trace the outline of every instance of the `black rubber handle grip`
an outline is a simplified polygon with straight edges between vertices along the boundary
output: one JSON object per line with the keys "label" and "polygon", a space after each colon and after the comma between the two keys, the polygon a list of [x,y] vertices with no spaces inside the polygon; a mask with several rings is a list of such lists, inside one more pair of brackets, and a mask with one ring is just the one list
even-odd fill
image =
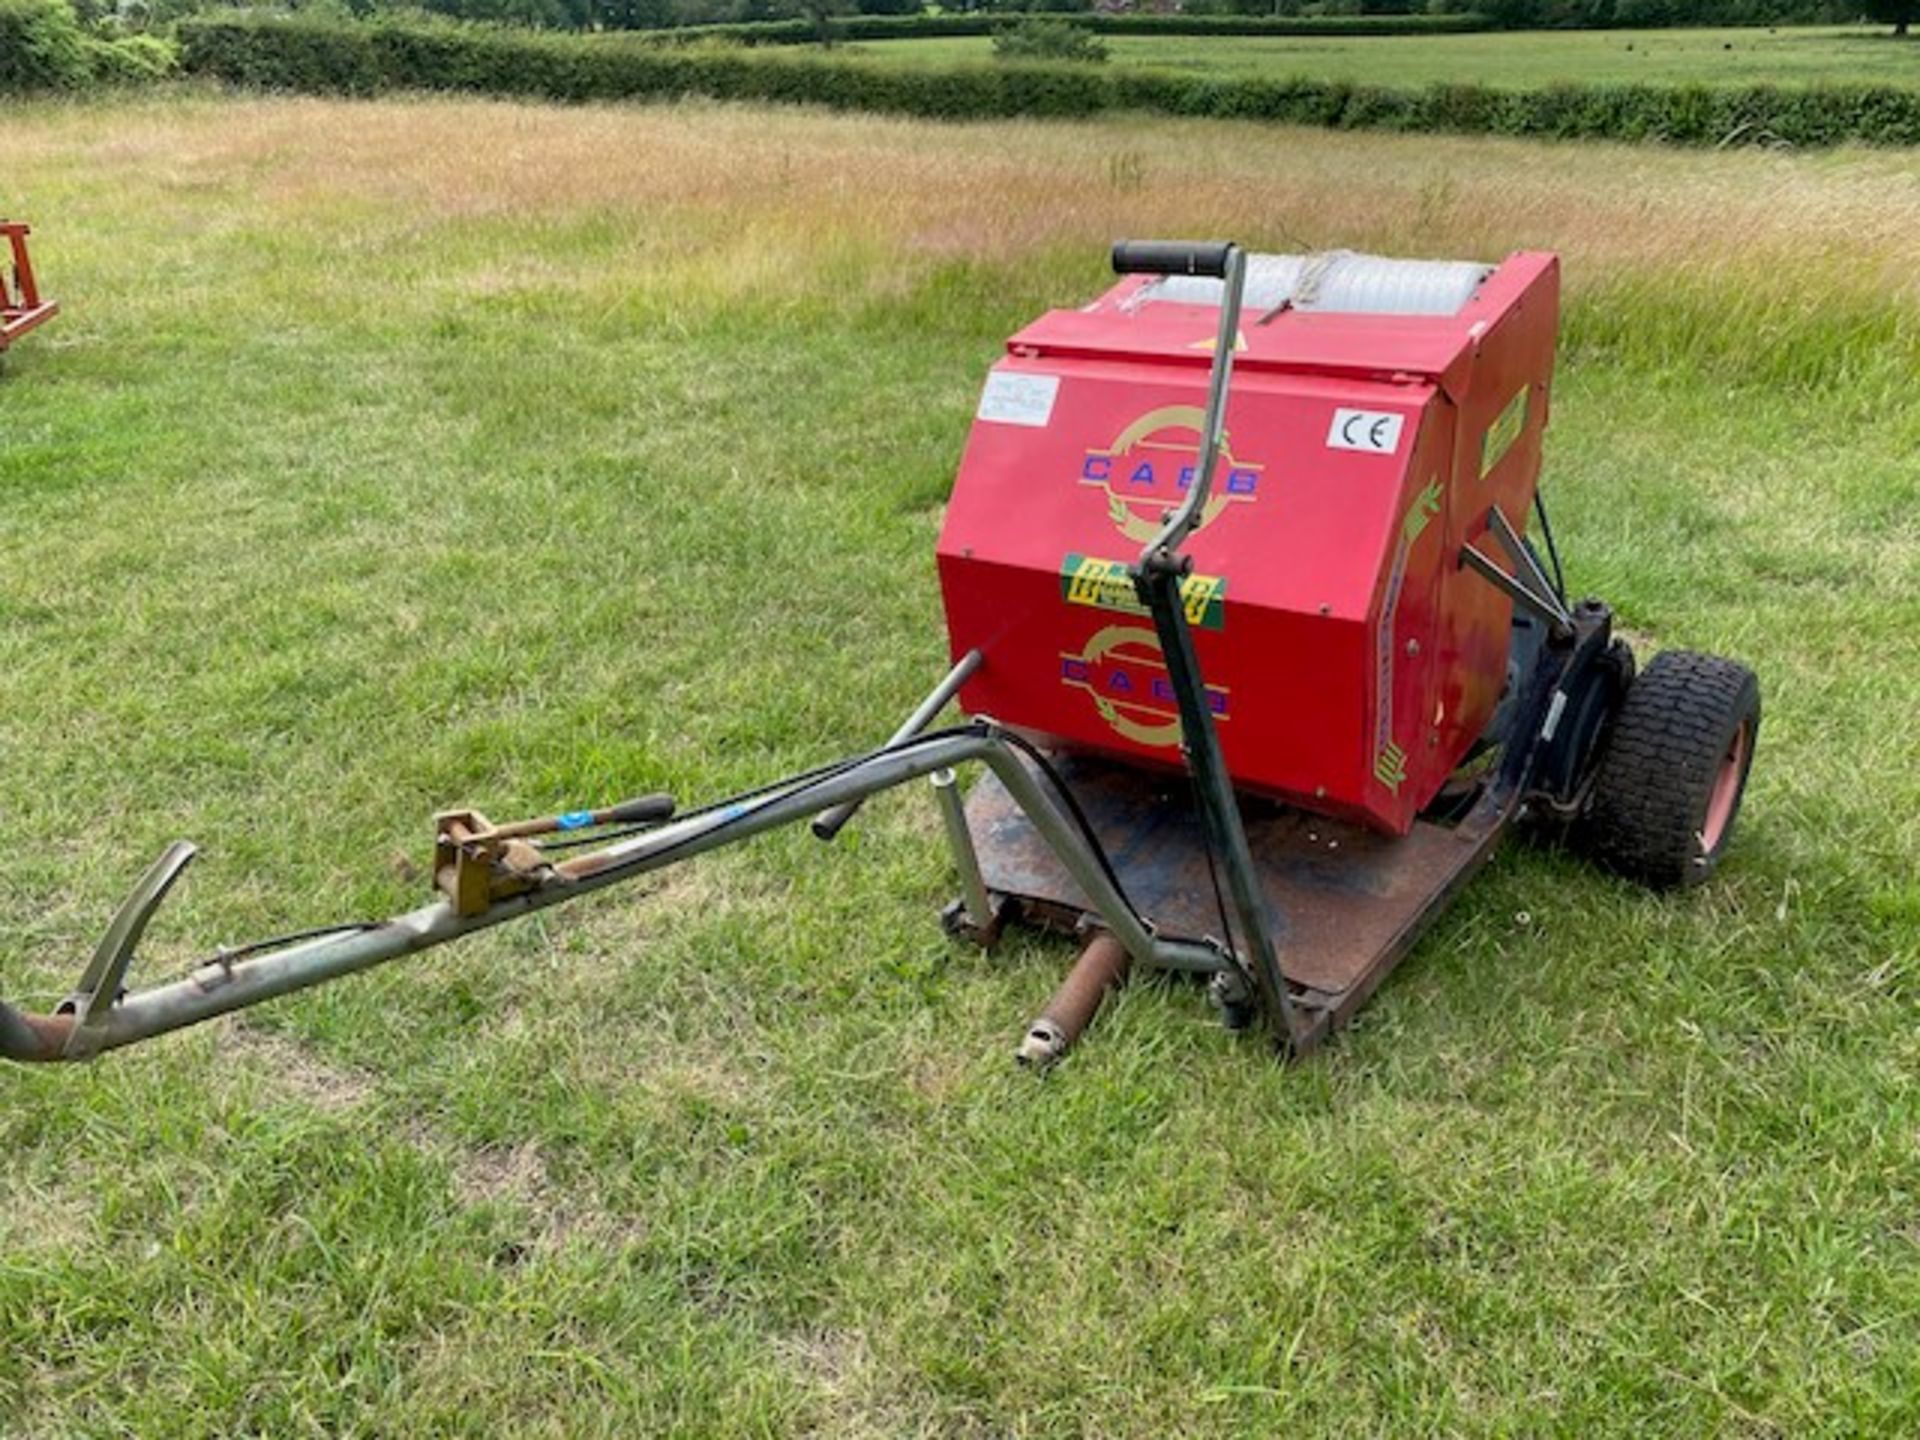
{"label": "black rubber handle grip", "polygon": [[672,817],[677,809],[672,795],[658,793],[639,797],[618,804],[601,813],[601,823],[612,824],[643,823],[663,821]]}
{"label": "black rubber handle grip", "polygon": [[1159,241],[1123,241],[1115,242],[1112,251],[1112,269],[1119,274],[1187,275],[1225,278],[1228,255],[1234,247],[1231,242]]}

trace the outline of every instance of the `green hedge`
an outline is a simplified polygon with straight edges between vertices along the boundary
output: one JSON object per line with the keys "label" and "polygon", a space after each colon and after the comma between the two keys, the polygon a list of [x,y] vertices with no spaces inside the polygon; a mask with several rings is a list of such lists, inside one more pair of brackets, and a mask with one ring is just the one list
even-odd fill
{"label": "green hedge", "polygon": [[1871,5],[1860,0],[1474,0],[1470,8],[1486,13],[1491,22],[1505,29],[1600,29],[1607,28],[1745,26],[1856,22]]}
{"label": "green hedge", "polygon": [[90,83],[92,76],[85,38],[72,8],[63,0],[0,0],[0,93],[27,93],[81,89]]}
{"label": "green hedge", "polygon": [[0,0],[0,94],[36,94],[83,91],[98,85],[142,83],[163,78],[176,68],[177,58],[173,45],[157,38],[139,36],[108,40],[85,33],[69,0]]}
{"label": "green hedge", "polygon": [[568,101],[709,97],[726,100],[807,104],[950,120],[1084,116],[1111,110],[1337,127],[1682,143],[1920,144],[1920,90],[1859,86],[1798,89],[1563,85],[1521,92],[1465,84],[1389,90],[1337,81],[1197,76],[1182,72],[1058,65],[961,64],[942,68],[900,67],[856,55],[766,53],[735,47],[663,47],[635,37],[591,37],[388,19],[364,25],[299,18],[220,16],[183,21],[184,64],[190,71],[249,88],[356,95],[396,89],[455,91]]}
{"label": "green hedge", "polygon": [[[1065,12],[1075,23],[1107,35],[1282,36],[1344,37],[1472,33],[1493,28],[1478,14],[1431,14],[1343,17],[1281,17],[1251,16],[1104,14]],[[1020,12],[962,14],[837,17],[829,23],[836,38],[852,41],[985,36],[1008,24],[1033,16]],[[719,40],[749,45],[781,46],[813,43],[819,32],[809,20],[789,20],[692,26],[642,32],[655,42],[676,43]],[[1048,18],[1062,18],[1058,12],[1033,12]]]}
{"label": "green hedge", "polygon": [[92,80],[98,85],[142,85],[165,79],[177,71],[179,62],[177,48],[169,41],[152,35],[133,35],[111,40],[88,37],[84,42]]}

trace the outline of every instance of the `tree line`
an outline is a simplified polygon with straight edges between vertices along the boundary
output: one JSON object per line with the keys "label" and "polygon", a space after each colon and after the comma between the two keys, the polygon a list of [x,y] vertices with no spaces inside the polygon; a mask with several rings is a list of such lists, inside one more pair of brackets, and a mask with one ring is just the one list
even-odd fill
{"label": "tree line", "polygon": [[[1679,26],[1726,26],[1848,22],[1866,18],[1875,7],[1873,0],[1440,0],[1428,8],[1439,13],[1472,11],[1505,28],[1619,28]],[[1908,0],[1893,0],[1897,7]]]}
{"label": "tree line", "polygon": [[[1920,0],[937,0],[940,14],[1128,12],[1167,17],[1270,17],[1308,21],[1398,17],[1412,26],[1424,19],[1481,17],[1493,28],[1589,28],[1826,23],[1874,18],[1901,26],[1920,16]],[[821,23],[830,15],[911,17],[930,13],[929,0],[239,0],[242,8],[299,12],[318,18],[368,18],[376,15],[424,11],[454,19],[577,31],[639,31],[722,24],[735,25],[798,19]],[[167,32],[184,15],[231,5],[235,0],[68,0],[82,24],[97,33]]]}
{"label": "tree line", "polygon": [[[1184,0],[1134,0],[1131,5],[1110,0],[943,0],[943,13],[1135,11],[1283,17],[1338,17],[1479,14],[1498,28],[1602,28],[1765,25],[1850,22],[1872,17],[1893,24],[1920,17],[1920,0]],[[552,28],[630,30],[803,18],[825,11],[869,15],[913,15],[925,12],[924,0],[415,0],[415,6],[456,18],[522,23]],[[400,6],[393,0],[294,0],[295,6],[342,7],[359,14]]]}

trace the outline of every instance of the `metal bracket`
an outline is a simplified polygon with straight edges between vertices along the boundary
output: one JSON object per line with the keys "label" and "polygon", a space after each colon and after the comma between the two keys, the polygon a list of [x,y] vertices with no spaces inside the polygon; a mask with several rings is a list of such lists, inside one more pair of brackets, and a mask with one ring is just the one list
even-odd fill
{"label": "metal bracket", "polygon": [[197,855],[196,847],[188,841],[177,841],[168,846],[122,903],[72,994],[57,1009],[56,1013],[76,1016],[76,1022],[63,1050],[67,1059],[87,1059],[99,1050],[109,1012],[123,992],[122,982],[145,929],[177,879]]}
{"label": "metal bracket", "polygon": [[443,812],[435,817],[436,838],[433,874],[435,886],[449,899],[456,914],[469,917],[484,914],[498,902],[537,889],[556,874],[554,864],[534,845],[518,837],[516,825],[496,827],[477,811]]}
{"label": "metal bracket", "polygon": [[1513,566],[1511,575],[1486,554],[1470,544],[1461,546],[1460,562],[1507,595],[1516,604],[1542,618],[1556,639],[1564,639],[1574,633],[1573,617],[1526,544],[1496,504],[1488,509],[1488,532],[1493,535]]}
{"label": "metal bracket", "polygon": [[676,813],[676,804],[669,794],[654,792],[604,808],[576,810],[495,825],[477,811],[445,811],[435,817],[436,846],[433,871],[435,885],[447,896],[460,916],[484,914],[495,902],[532,890],[563,874],[531,838],[610,825],[631,825],[642,830],[664,823]]}
{"label": "metal bracket", "polygon": [[1013,902],[1002,896],[989,896],[989,918],[985,924],[977,924],[972,920],[968,900],[957,897],[940,909],[939,918],[943,932],[952,938],[980,949],[990,951],[997,947],[1008,921],[1013,916]]}

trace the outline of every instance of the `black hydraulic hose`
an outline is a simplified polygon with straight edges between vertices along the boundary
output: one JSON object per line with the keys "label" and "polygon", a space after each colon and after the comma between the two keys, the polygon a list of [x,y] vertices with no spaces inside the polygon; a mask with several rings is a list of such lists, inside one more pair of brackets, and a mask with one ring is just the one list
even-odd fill
{"label": "black hydraulic hose", "polygon": [[1129,912],[1144,923],[1144,918],[1127,893],[1098,835],[1073,792],[1057,769],[1039,748],[1024,737],[1009,731],[1000,731],[1001,736],[1028,757],[1041,772],[1061,800],[1107,879]]}
{"label": "black hydraulic hose", "polygon": [[1567,603],[1567,590],[1560,556],[1556,545],[1542,492],[1537,487],[1534,494],[1534,508],[1539,519],[1543,536],[1553,568],[1556,592],[1564,607]]}
{"label": "black hydraulic hose", "polygon": [[[887,755],[902,753],[932,742],[992,733],[1029,758],[1057,797],[1126,910],[1145,927],[1145,919],[1129,895],[1093,825],[1064,777],[1041,749],[1022,735],[976,720],[968,724],[931,731],[720,800],[676,817],[676,823],[736,807],[747,807],[706,832],[698,832],[702,837],[727,828],[754,811],[755,803],[802,794],[855,767]],[[636,827],[627,831],[587,838],[593,843],[604,844],[637,835],[652,827]],[[670,854],[695,837],[691,836],[648,855],[650,861]],[[580,847],[586,840],[574,839],[542,846],[543,851]]]}
{"label": "black hydraulic hose", "polygon": [[[913,748],[917,743],[982,734],[985,728],[976,722],[922,733],[903,741],[780,779],[707,804],[691,811],[681,811],[671,818],[677,823],[755,801],[774,794],[798,793],[874,759]],[[636,836],[657,828],[658,824],[644,824],[611,831],[540,843],[538,848],[544,853],[600,846]]]}
{"label": "black hydraulic hose", "polygon": [[[1202,850],[1206,861],[1209,880],[1222,928],[1222,941],[1230,955],[1237,955],[1233,922],[1220,879],[1213,843],[1205,825],[1201,825]],[[1190,787],[1196,812],[1202,802],[1198,782],[1194,781]]]}
{"label": "black hydraulic hose", "polygon": [[[858,763],[879,752],[871,752],[854,762],[834,762],[738,794],[689,811],[680,811],[670,818],[676,822],[700,817],[731,805],[747,802],[797,783],[827,778],[843,769],[847,763]],[[557,840],[543,840],[535,843],[542,854],[597,847],[633,837],[658,828],[663,822],[649,822],[615,829],[584,834]]]}
{"label": "black hydraulic hose", "polygon": [[362,920],[323,925],[249,941],[237,946],[220,946],[211,954],[195,962],[187,973],[191,974],[209,965],[228,965],[264,952],[280,949],[311,940],[378,929],[385,922]]}
{"label": "black hydraulic hose", "polygon": [[221,963],[251,956],[265,951],[283,948],[306,941],[336,935],[378,929],[383,921],[362,920],[319,926],[248,942],[238,947],[222,946],[205,963]]}
{"label": "black hydraulic hose", "polygon": [[[651,866],[662,857],[670,856],[689,844],[723,832],[771,804],[815,790],[843,774],[881,757],[905,753],[936,742],[986,735],[988,728],[982,721],[923,733],[838,762],[723,799],[676,817],[676,824],[726,810],[735,811],[709,828],[684,835],[672,843],[639,857]],[[635,863],[631,860],[610,864],[604,873],[616,873]],[[602,844],[623,837],[618,836],[598,837]],[[637,827],[635,835],[656,827]]]}

